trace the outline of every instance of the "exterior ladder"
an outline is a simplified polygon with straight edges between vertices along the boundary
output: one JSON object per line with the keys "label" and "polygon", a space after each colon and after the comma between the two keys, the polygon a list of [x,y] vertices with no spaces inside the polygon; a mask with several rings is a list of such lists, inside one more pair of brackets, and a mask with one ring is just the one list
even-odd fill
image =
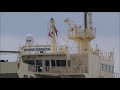
{"label": "exterior ladder", "polygon": [[[61,78],[70,78],[70,76],[66,73],[64,69],[60,67],[57,68],[61,71],[60,72],[59,74]],[[61,74],[61,72],[62,72],[62,73]]]}

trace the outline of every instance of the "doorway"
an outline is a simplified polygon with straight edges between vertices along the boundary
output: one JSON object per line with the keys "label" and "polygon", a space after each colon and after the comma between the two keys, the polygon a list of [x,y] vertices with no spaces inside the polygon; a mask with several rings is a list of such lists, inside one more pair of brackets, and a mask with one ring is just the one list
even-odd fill
{"label": "doorway", "polygon": [[45,60],[45,66],[44,64],[45,68],[45,71],[48,72],[49,72],[50,66],[50,61],[49,60]]}

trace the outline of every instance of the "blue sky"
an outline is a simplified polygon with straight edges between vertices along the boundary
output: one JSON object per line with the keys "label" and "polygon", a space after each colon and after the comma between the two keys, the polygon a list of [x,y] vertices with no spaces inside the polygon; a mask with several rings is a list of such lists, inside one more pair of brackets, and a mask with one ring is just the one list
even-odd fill
{"label": "blue sky", "polygon": [[[65,18],[70,17],[73,22],[79,25],[83,25],[83,12],[0,12],[1,18],[1,29],[2,33],[1,40],[2,40],[1,45],[2,50],[17,50],[20,41],[21,45],[24,45],[25,38],[27,34],[31,33],[32,34],[36,37],[36,42],[39,44],[44,44],[47,42],[48,38],[49,21],[52,16],[54,18],[56,23],[56,27],[59,31],[65,37],[67,26],[64,22]],[[119,17],[117,12],[93,12],[93,25],[95,29],[96,27],[96,33],[97,35],[95,40],[93,41],[92,42],[93,48],[97,42],[98,46],[99,44],[100,49],[107,51],[109,51],[113,49],[114,47],[115,51],[115,64],[117,69],[119,66],[119,27]],[[11,54],[10,56],[7,56],[12,60],[10,61],[14,61]],[[59,37],[60,39],[60,35],[58,33]]]}

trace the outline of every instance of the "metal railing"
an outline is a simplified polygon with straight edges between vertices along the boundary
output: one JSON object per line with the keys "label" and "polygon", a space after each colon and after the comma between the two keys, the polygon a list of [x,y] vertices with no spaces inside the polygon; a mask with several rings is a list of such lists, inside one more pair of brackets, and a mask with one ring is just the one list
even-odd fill
{"label": "metal railing", "polygon": [[114,78],[120,78],[120,73],[114,73]]}
{"label": "metal railing", "polygon": [[[65,78],[70,78],[70,73],[88,73],[88,69],[87,71],[88,68],[83,66],[67,66],[69,67],[65,66],[61,66],[63,67],[59,66],[50,67],[48,66],[42,66],[42,69],[40,65],[28,65],[28,71],[36,72],[43,73],[57,73],[60,77]],[[106,72],[102,71],[100,75],[100,78],[120,78],[120,73],[114,73]]]}
{"label": "metal railing", "polygon": [[39,65],[28,65],[28,71],[36,72],[45,73],[65,73],[63,74],[70,73],[87,73],[88,72],[87,67],[81,66],[67,66],[69,67],[65,66],[61,66],[63,67],[59,66],[53,66],[55,67],[51,66],[53,67],[46,66],[42,66],[42,67]]}
{"label": "metal railing", "polygon": [[112,72],[101,71],[100,76],[102,78],[120,78],[120,73]]}
{"label": "metal railing", "polygon": [[62,78],[70,78],[69,73],[66,73],[64,69],[60,67],[58,68],[62,71],[60,72],[64,72],[59,74]]}

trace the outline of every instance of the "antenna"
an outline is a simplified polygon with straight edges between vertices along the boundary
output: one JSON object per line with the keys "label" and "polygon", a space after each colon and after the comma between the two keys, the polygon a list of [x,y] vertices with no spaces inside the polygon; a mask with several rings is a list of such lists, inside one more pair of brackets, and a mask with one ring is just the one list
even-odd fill
{"label": "antenna", "polygon": [[[119,18],[118,16],[119,20],[118,24],[119,26],[119,34],[120,32],[120,13],[118,13]],[[119,75],[120,73],[120,59],[119,60]],[[119,37],[120,39],[120,34]],[[119,49],[120,51],[120,46]],[[120,58],[120,56],[118,57]]]}
{"label": "antenna", "polygon": [[89,12],[84,12],[84,27],[85,31],[87,27],[87,13]]}

